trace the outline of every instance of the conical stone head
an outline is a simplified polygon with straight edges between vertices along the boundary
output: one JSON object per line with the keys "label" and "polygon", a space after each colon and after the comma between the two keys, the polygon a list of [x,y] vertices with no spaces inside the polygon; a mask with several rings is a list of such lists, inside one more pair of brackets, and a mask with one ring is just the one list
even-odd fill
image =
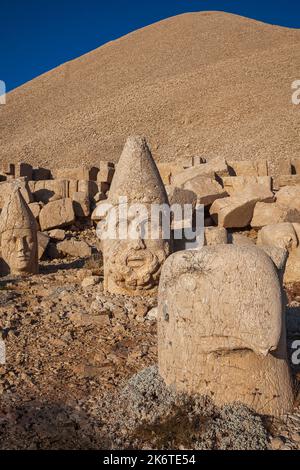
{"label": "conical stone head", "polygon": [[162,204],[168,203],[168,199],[165,188],[160,175],[145,138],[140,136],[133,136],[128,138],[120,158],[112,183],[109,194],[109,202],[112,204],[119,204],[121,198],[127,198],[129,203],[153,204],[153,203]]}
{"label": "conical stone head", "polygon": [[23,197],[18,187],[16,187],[8,198],[1,213],[0,220],[1,248],[2,258],[9,267],[11,274],[20,275],[34,274],[38,272],[38,254],[37,231],[36,221],[33,215]]}
{"label": "conical stone head", "polygon": [[[158,286],[162,265],[171,252],[170,236],[165,236],[160,217],[156,222],[157,231],[155,236],[152,231],[153,223],[153,209],[169,207],[168,198],[161,178],[146,141],[144,137],[130,137],[127,141],[119,161],[109,194],[108,202],[111,206],[102,225],[102,231],[111,234],[114,230],[107,230],[107,225],[115,229],[116,238],[109,236],[104,239],[102,244],[104,259],[104,288],[110,293],[130,295],[155,295]],[[118,231],[122,225],[126,233],[120,236]]]}

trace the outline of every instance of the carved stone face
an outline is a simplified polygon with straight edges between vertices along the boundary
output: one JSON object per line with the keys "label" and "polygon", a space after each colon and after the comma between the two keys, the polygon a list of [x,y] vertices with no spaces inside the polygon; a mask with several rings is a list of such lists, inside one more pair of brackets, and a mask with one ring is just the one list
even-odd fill
{"label": "carved stone face", "polygon": [[36,236],[31,229],[14,229],[5,231],[2,235],[1,243],[2,249],[2,256],[4,260],[8,265],[12,274],[20,275],[24,275],[37,272],[37,241]]}
{"label": "carved stone face", "polygon": [[[150,291],[154,289],[158,286],[161,269],[164,262],[170,253],[170,243],[162,238],[151,240],[148,235],[145,239],[145,229],[148,228],[150,235],[150,220],[147,218],[138,222],[136,218],[133,216],[126,221],[128,233],[135,233],[134,239],[130,238],[118,240],[105,240],[103,245],[104,251],[104,260],[105,282],[106,286],[110,292],[121,293],[130,293],[138,295],[143,291]],[[118,221],[116,224],[117,230],[120,224]]]}

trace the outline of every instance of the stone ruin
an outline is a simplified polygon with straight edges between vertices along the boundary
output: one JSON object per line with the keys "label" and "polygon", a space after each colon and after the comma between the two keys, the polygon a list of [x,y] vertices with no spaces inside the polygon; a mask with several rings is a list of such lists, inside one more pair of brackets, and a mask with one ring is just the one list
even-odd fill
{"label": "stone ruin", "polygon": [[[227,162],[221,158],[210,159],[194,156],[187,162],[155,164],[145,139],[133,136],[127,140],[118,165],[101,161],[100,168],[90,167],[51,170],[33,167],[24,163],[3,165],[0,175],[1,243],[4,275],[8,270],[14,275],[37,274],[39,261],[55,241],[55,248],[73,256],[89,257],[92,249],[83,242],[65,239],[65,228],[99,225],[100,238],[110,218],[111,211],[120,205],[120,196],[136,207],[136,211],[128,216],[127,225],[133,225],[140,215],[138,205],[167,204],[201,204],[205,207],[204,247],[196,251],[187,251],[177,246],[172,256],[172,239],[149,240],[144,237],[142,228],[137,226],[137,240],[101,239],[104,267],[104,288],[108,293],[133,296],[158,295],[159,355],[160,372],[166,383],[181,391],[208,395],[218,404],[241,402],[260,413],[278,416],[292,409],[294,398],[291,376],[287,356],[283,284],[300,282],[300,160],[273,162]],[[110,205],[105,214],[99,215],[104,204]],[[150,223],[147,217],[143,221],[144,229]]]}
{"label": "stone ruin", "polygon": [[[104,261],[104,287],[108,292],[116,294],[139,295],[156,294],[162,265],[171,252],[171,242],[162,238],[155,240],[143,237],[143,233],[147,228],[149,234],[151,226],[151,204],[168,204],[168,198],[164,186],[145,139],[140,137],[131,137],[127,141],[119,161],[117,170],[111,186],[108,201],[112,206],[112,210],[119,206],[121,198],[127,198],[127,203],[133,210],[128,212],[127,228],[129,234],[132,229],[136,235],[134,239],[116,240],[109,239],[103,240],[102,245]],[[121,221],[118,215],[114,223],[118,227]],[[110,220],[109,212],[102,227]],[[142,210],[148,210],[147,214],[143,215]],[[134,226],[139,218],[138,225]]]}

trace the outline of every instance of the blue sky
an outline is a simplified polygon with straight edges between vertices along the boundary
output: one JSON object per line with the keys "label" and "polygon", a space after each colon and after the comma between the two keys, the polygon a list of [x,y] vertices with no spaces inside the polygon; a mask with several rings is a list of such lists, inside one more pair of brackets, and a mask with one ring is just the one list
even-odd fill
{"label": "blue sky", "polygon": [[93,0],[1,0],[0,9],[0,80],[5,80],[8,91],[58,65],[96,48],[108,41],[119,37],[138,28],[145,26],[165,18],[186,12],[206,10],[218,10],[231,12],[270,23],[285,26],[300,28],[300,0],[234,0],[230,1],[198,0],[113,0],[109,1]]}

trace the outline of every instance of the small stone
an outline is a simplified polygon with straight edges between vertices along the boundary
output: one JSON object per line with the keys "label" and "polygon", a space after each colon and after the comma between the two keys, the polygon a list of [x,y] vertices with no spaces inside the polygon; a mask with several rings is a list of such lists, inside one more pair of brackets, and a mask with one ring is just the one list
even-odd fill
{"label": "small stone", "polygon": [[152,309],[151,309],[146,316],[146,320],[149,321],[153,322],[157,320],[158,313],[158,309],[157,307]]}
{"label": "small stone", "polygon": [[271,443],[271,447],[273,450],[277,450],[281,449],[284,444],[284,442],[281,437],[277,437],[273,439]]}
{"label": "small stone", "polygon": [[82,287],[85,288],[97,285],[98,284],[101,282],[101,278],[98,276],[92,276],[84,279],[81,284]]}
{"label": "small stone", "polygon": [[48,234],[52,240],[63,241],[65,238],[65,231],[61,229],[55,229],[48,232]]}

